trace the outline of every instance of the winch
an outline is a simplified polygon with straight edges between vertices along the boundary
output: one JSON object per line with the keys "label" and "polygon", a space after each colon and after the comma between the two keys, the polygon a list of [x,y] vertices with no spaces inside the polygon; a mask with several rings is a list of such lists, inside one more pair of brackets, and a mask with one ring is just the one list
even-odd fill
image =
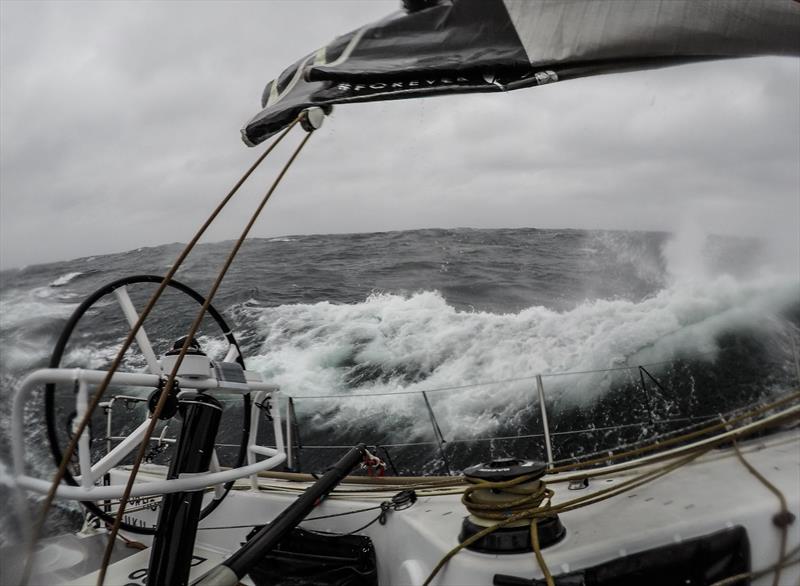
{"label": "winch", "polygon": [[519,553],[533,551],[531,529],[535,525],[540,550],[559,542],[567,532],[556,514],[533,514],[544,503],[548,503],[553,493],[541,479],[546,471],[546,463],[515,458],[503,458],[464,469],[464,479],[472,485],[465,490],[462,501],[471,515],[464,518],[458,540],[463,543],[474,536],[513,517],[520,517],[497,528],[465,546],[469,549],[487,553]]}
{"label": "winch", "polygon": [[[208,378],[212,373],[213,366],[195,338],[192,338],[177,373],[181,377],[189,377]],[[161,361],[161,365],[164,371],[168,373],[172,370],[186,340],[185,336],[177,340],[174,344],[172,349],[166,352]]]}

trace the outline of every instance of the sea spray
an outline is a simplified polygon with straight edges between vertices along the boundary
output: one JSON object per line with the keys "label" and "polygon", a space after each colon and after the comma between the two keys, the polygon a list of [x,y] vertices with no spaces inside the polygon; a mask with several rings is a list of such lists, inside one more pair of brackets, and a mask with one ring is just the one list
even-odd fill
{"label": "sea spray", "polygon": [[[598,370],[696,357],[712,362],[719,351],[718,337],[730,331],[759,331],[766,337],[779,328],[781,309],[790,307],[800,291],[797,287],[772,283],[744,286],[722,276],[709,288],[670,287],[643,301],[591,300],[570,311],[558,312],[539,306],[508,314],[456,310],[437,292],[422,292],[406,296],[375,294],[361,304],[343,305],[324,303],[249,310],[264,336],[264,344],[250,363],[292,395],[410,392],[566,372]],[[486,416],[490,411],[502,420],[511,420],[525,394],[514,400],[485,391],[476,399],[471,394],[443,405],[443,415],[452,429],[489,432],[493,423]],[[559,391],[578,403],[590,402],[607,389],[594,376]],[[349,401],[347,419],[367,416],[372,400]],[[773,315],[775,324],[764,318]]]}
{"label": "sea spray", "polygon": [[[798,384],[790,345],[800,319],[799,287],[796,272],[771,268],[769,242],[680,231],[674,236],[664,233],[521,229],[509,230],[458,229],[346,235],[323,235],[247,241],[214,303],[228,319],[244,349],[247,365],[294,397],[303,444],[363,442],[387,444],[434,441],[433,426],[420,391],[425,391],[447,444],[453,470],[493,455],[526,454],[543,457],[535,375],[542,373],[557,457],[567,457],[651,436],[665,429],[671,419],[726,411]],[[180,246],[172,245],[3,272],[0,282],[0,374],[17,377],[46,364],[58,334],[77,303],[102,285],[123,276],[162,272]],[[125,321],[112,298],[89,311],[65,356],[71,366],[107,366],[125,333]],[[199,305],[173,294],[164,300],[146,327],[157,352],[162,354],[186,329]],[[176,278],[204,293],[229,243],[202,245]],[[391,450],[398,471],[444,472],[444,462],[436,444]],[[36,402],[26,415],[32,437],[42,446],[30,469],[44,476],[53,471],[41,430],[41,404]],[[302,450],[303,467],[319,471],[336,454],[329,450]],[[226,399],[225,442],[236,443],[238,398]],[[214,355],[225,349],[210,327],[204,328],[200,342]],[[122,433],[144,414],[122,409],[114,415]],[[123,364],[125,370],[140,370],[146,365],[135,346]],[[0,418],[7,423],[12,386],[4,383]],[[492,435],[531,435],[525,440],[483,441]],[[140,309],[150,292],[131,289],[133,302]],[[617,433],[604,428],[621,423],[632,426]],[[603,372],[566,375],[556,373],[590,370]],[[309,398],[333,394],[333,399]]]}

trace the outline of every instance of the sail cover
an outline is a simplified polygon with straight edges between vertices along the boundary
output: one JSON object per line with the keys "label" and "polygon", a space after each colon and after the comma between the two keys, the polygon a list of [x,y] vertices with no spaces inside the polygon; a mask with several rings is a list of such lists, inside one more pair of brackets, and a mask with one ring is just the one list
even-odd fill
{"label": "sail cover", "polygon": [[256,145],[285,127],[303,110],[316,105],[327,110],[333,104],[419,97],[452,93],[506,91],[584,76],[712,59],[764,55],[800,55],[800,2],[794,0],[533,0],[403,0],[405,9],[340,37],[290,66],[276,79],[267,84],[262,97],[262,109],[241,131],[247,145]]}

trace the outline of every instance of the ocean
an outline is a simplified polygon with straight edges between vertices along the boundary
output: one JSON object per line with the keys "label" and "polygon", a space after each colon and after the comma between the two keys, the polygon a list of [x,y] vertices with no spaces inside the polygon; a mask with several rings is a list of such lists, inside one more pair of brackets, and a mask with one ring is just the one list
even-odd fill
{"label": "ocean", "polygon": [[[324,471],[345,446],[360,440],[375,447],[394,473],[455,474],[466,466],[500,456],[546,458],[535,376],[541,375],[553,438],[553,458],[567,459],[643,439],[798,387],[797,341],[800,330],[800,283],[795,272],[775,268],[768,246],[756,239],[669,233],[528,229],[438,229],[342,235],[312,235],[248,240],[213,303],[230,324],[244,352],[246,365],[294,399],[295,469]],[[0,493],[8,493],[10,397],[21,376],[47,363],[60,330],[83,299],[109,281],[136,274],[164,274],[183,247],[178,243],[0,272]],[[105,297],[88,312],[71,337],[61,364],[99,369],[110,362],[126,333],[123,317],[112,297]],[[184,335],[199,304],[180,293],[170,292],[145,327],[158,354]],[[200,244],[175,278],[205,295],[233,242]],[[24,412],[30,441],[30,470],[46,476],[53,473],[38,395]],[[223,464],[234,456],[241,413],[241,398],[225,397],[226,414],[220,436]],[[215,324],[206,322],[198,339],[210,355],[220,358],[226,348]],[[122,434],[145,415],[140,404],[129,404],[115,416],[115,433]],[[71,392],[61,392],[55,419],[62,437],[70,422]],[[75,508],[64,504],[47,530],[57,531],[76,522]],[[98,451],[105,447],[105,418],[99,414],[93,425],[93,444]],[[141,308],[153,287],[143,284],[129,289],[135,305]],[[136,347],[126,356],[125,370],[141,369],[146,364]],[[11,517],[0,512],[0,543],[9,539]],[[180,422],[169,422],[167,437],[178,432]],[[169,450],[152,454],[156,462],[169,457]]]}

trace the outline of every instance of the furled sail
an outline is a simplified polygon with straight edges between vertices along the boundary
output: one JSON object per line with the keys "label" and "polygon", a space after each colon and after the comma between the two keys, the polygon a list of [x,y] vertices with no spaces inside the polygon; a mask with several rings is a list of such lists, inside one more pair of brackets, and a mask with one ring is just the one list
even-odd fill
{"label": "furled sail", "polygon": [[241,130],[246,144],[255,145],[282,129],[306,108],[317,106],[327,109],[334,104],[419,97],[449,93],[505,91],[590,75],[663,66],[701,60],[762,55],[800,55],[800,2],[796,0],[540,0],[403,0],[405,9],[343,36],[295,63],[264,88],[261,111]]}

